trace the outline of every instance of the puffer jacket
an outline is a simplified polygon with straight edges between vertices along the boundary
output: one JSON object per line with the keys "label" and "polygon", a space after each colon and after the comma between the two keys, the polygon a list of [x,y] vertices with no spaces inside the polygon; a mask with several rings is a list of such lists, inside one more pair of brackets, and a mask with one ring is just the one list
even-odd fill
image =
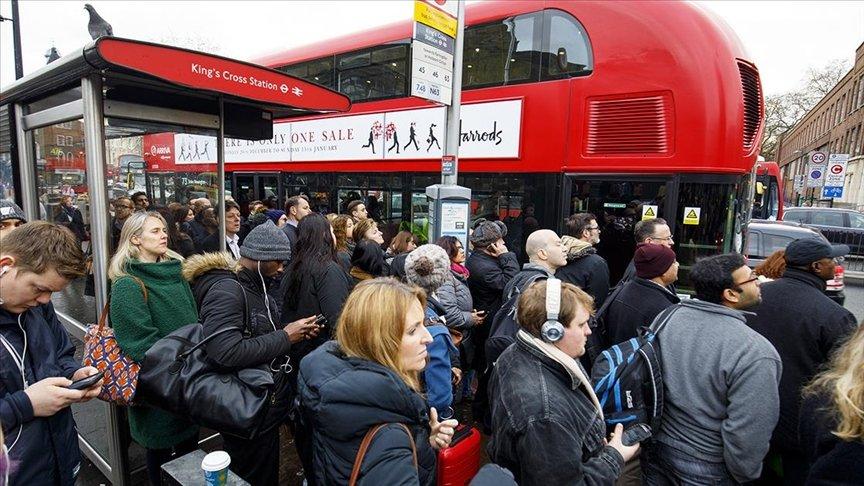
{"label": "puffer jacket", "polygon": [[[10,454],[13,470],[10,478],[11,484],[32,486],[49,485],[73,486],[81,461],[76,428],[71,409],[67,407],[49,417],[34,417],[31,402],[25,393],[19,369],[15,364],[10,353],[0,345],[0,418],[7,448],[18,439]],[[27,335],[27,350],[25,360],[25,375],[29,384],[51,377],[64,377],[69,379],[82,365],[74,358],[75,349],[57,317],[52,304],[48,303],[29,309],[20,316],[20,322]],[[19,327],[19,316],[0,308],[0,333],[19,354],[24,348],[24,335]]]}
{"label": "puffer jacket", "polygon": [[614,485],[623,465],[623,458],[615,449],[605,444],[605,426],[602,416],[585,389],[585,385],[559,362],[547,355],[520,332],[515,343],[503,352],[497,361],[489,387],[494,435],[487,446],[490,460],[512,471],[519,485]]}
{"label": "puffer jacket", "polygon": [[[369,429],[377,424],[392,424],[379,431],[367,452],[362,464],[358,485],[435,485],[436,454],[429,443],[428,409],[423,397],[414,391],[393,371],[381,365],[364,359],[348,357],[342,353],[335,341],[329,341],[301,360],[299,381],[300,413],[304,428],[312,430],[315,485],[338,485],[347,484],[362,440]],[[408,436],[398,423],[404,424],[411,430],[418,454],[418,467],[415,469]]]}
{"label": "puffer jacket", "polygon": [[275,300],[264,291],[258,273],[235,265],[229,253],[208,253],[192,257],[184,262],[183,269],[184,278],[192,284],[193,292],[199,311],[199,318],[206,337],[225,327],[235,327],[236,331],[222,334],[206,343],[206,355],[218,365],[227,369],[241,369],[268,363],[275,358],[282,358],[289,354],[291,345],[288,335],[279,324],[279,308]]}
{"label": "puffer jacket", "polygon": [[473,300],[470,291],[462,277],[451,271],[451,276],[436,292],[438,300],[445,312],[444,316],[446,320],[447,327],[453,328],[463,332],[468,331],[474,326],[472,314],[473,306]]}

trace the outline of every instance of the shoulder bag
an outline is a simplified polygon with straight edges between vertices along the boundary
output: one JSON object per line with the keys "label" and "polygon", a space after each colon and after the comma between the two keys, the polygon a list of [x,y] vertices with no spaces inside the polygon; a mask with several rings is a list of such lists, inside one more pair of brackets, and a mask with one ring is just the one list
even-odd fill
{"label": "shoulder bag", "polygon": [[[98,398],[104,401],[123,406],[131,405],[135,398],[139,377],[140,368],[139,364],[124,354],[116,340],[113,328],[106,326],[110,309],[110,297],[103,308],[97,325],[88,325],[84,341],[84,350],[83,365],[96,367],[104,376],[102,388]],[[145,304],[148,299],[148,293],[145,285],[138,277],[128,276],[141,286]]]}
{"label": "shoulder bag", "polygon": [[[228,332],[236,332],[238,328],[226,327],[205,337],[202,324],[196,323],[182,327],[156,342],[146,353],[140,370],[138,397],[135,402],[166,410],[201,426],[244,439],[252,439],[277,424],[268,419],[270,405],[277,402],[277,394],[274,389],[274,373],[267,364],[245,369],[230,371],[217,368],[206,356],[205,345],[214,338]],[[244,324],[241,330],[247,328],[248,305],[247,301],[244,310]]]}
{"label": "shoulder bag", "polygon": [[[363,460],[372,441],[377,433],[389,424],[385,423],[376,425],[370,429],[365,435],[361,443],[354,463],[349,481],[349,486],[355,486],[358,480]],[[416,446],[413,435],[408,427],[402,423],[397,423],[397,425],[404,429],[408,436],[412,452],[414,467],[418,468],[418,456]]]}

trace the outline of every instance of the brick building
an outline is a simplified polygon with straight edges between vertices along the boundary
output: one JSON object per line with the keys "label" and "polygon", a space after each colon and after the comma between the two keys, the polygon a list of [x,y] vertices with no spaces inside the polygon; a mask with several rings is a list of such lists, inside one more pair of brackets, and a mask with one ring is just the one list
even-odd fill
{"label": "brick building", "polygon": [[809,153],[816,151],[828,153],[849,154],[843,197],[833,200],[836,207],[852,207],[864,211],[864,131],[864,56],[864,42],[857,48],[854,65],[835,87],[812,108],[793,128],[782,135],[778,145],[777,158],[784,179],[785,197],[788,202],[796,204],[819,199],[821,195],[821,188],[804,188],[799,191],[794,190],[794,175],[805,175]]}

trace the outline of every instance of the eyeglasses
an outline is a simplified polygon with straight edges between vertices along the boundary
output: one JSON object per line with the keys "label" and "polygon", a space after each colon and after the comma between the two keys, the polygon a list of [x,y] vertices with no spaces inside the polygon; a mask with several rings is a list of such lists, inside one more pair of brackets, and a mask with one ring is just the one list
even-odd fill
{"label": "eyeglasses", "polygon": [[758,281],[759,279],[759,275],[755,275],[751,277],[751,278],[744,281],[738,283],[734,283],[734,286],[737,288],[752,282]]}
{"label": "eyeglasses", "polygon": [[599,226],[592,226],[594,227],[589,226],[584,229],[591,231],[595,230],[599,230],[600,229]]}
{"label": "eyeglasses", "polygon": [[834,263],[836,264],[840,264],[844,262],[845,261],[845,257],[843,256],[839,256],[834,258],[833,259]]}
{"label": "eyeglasses", "polygon": [[671,242],[673,241],[673,237],[670,235],[671,236],[663,237],[658,237],[652,236],[648,238],[655,240],[667,241]]}

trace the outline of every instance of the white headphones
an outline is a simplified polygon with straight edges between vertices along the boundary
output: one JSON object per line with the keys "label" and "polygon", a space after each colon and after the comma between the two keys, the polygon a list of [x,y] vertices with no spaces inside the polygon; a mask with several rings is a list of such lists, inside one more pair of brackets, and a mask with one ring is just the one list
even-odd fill
{"label": "white headphones", "polygon": [[558,321],[561,301],[561,280],[554,278],[550,278],[546,280],[546,295],[545,299],[547,319],[541,329],[541,336],[543,340],[549,343],[554,343],[562,339],[564,335],[564,326]]}

